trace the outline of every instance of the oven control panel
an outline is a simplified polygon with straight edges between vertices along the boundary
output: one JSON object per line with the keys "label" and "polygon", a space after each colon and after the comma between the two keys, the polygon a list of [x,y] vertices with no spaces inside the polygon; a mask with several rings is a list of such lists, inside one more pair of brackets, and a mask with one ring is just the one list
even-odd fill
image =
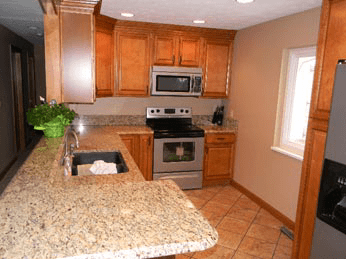
{"label": "oven control panel", "polygon": [[147,107],[147,118],[191,118],[192,116],[192,109],[189,107],[178,108],[174,107],[164,107],[166,108],[158,107]]}

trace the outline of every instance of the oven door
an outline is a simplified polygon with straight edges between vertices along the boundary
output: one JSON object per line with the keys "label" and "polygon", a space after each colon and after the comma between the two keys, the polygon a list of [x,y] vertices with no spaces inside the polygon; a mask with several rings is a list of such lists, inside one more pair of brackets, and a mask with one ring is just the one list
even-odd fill
{"label": "oven door", "polygon": [[203,165],[204,143],[204,138],[200,137],[194,138],[188,137],[186,138],[176,138],[154,139],[154,148],[153,171],[155,173],[173,172],[186,171],[198,171],[202,170]]}

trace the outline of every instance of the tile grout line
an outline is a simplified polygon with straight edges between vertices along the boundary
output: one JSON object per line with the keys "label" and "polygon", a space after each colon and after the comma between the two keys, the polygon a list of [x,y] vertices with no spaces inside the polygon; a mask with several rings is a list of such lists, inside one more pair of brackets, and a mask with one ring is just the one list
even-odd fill
{"label": "tile grout line", "polygon": [[[231,258],[234,258],[242,242],[245,238],[249,230],[254,223],[256,218],[258,215],[261,209],[265,209],[263,207],[259,206],[259,208],[256,213],[254,217],[251,221],[236,249],[235,248],[234,253]],[[230,211],[241,198],[243,196],[249,198],[246,195],[239,191],[241,195],[234,201],[232,205],[227,211],[221,218],[217,224],[215,225],[215,229],[216,229],[228,214]],[[223,186],[217,191],[208,199],[206,201],[198,210],[201,212],[200,210],[204,208],[208,202],[209,202],[218,194],[222,192],[227,185]],[[271,258],[273,258],[275,254],[275,252],[279,244],[280,234],[279,237],[275,243],[275,247],[272,254]],[[277,228],[269,226],[262,224],[257,224],[259,225],[272,228],[273,229],[277,229]],[[261,239],[253,237],[255,239],[261,241],[266,241]],[[228,249],[232,249],[230,248],[225,246],[219,245],[220,246]],[[250,256],[254,256],[245,252],[241,252]],[[192,255],[189,259],[195,259]],[[200,197],[195,196],[195,197],[200,198]],[[267,241],[270,243],[272,242]],[[258,205],[256,202],[255,203]]]}
{"label": "tile grout line", "polygon": [[[245,232],[243,237],[239,243],[238,248],[237,246],[236,252],[237,252],[243,240],[245,239],[246,235],[248,232],[250,228],[254,222],[261,208],[260,206],[256,214],[249,225],[249,226]],[[244,254],[246,254],[252,256],[254,256],[249,254],[244,252]],[[239,199],[241,197],[240,195]],[[246,194],[245,196],[247,197]],[[233,258],[235,255],[232,257]],[[242,195],[244,195],[243,193]]]}

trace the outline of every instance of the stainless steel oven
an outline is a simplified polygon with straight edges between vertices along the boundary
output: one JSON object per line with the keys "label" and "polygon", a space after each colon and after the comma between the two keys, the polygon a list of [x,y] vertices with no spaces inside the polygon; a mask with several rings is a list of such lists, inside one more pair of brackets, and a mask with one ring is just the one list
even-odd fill
{"label": "stainless steel oven", "polygon": [[153,180],[164,179],[172,179],[183,189],[189,189],[202,188],[204,141],[204,131],[196,126],[192,125],[192,121],[191,108],[147,108],[147,125],[151,127],[154,131],[153,175]]}

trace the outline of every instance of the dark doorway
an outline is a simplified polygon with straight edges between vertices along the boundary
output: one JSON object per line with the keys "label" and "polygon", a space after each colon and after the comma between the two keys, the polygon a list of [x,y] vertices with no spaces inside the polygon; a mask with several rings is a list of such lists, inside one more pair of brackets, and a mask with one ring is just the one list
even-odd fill
{"label": "dark doorway", "polygon": [[13,115],[14,113],[13,119],[14,129],[15,129],[14,140],[16,149],[15,151],[17,155],[20,151],[25,151],[25,128],[24,124],[25,118],[24,110],[23,93],[23,86],[22,63],[22,53],[20,49],[15,47],[11,46],[11,62],[12,82],[13,104]]}

